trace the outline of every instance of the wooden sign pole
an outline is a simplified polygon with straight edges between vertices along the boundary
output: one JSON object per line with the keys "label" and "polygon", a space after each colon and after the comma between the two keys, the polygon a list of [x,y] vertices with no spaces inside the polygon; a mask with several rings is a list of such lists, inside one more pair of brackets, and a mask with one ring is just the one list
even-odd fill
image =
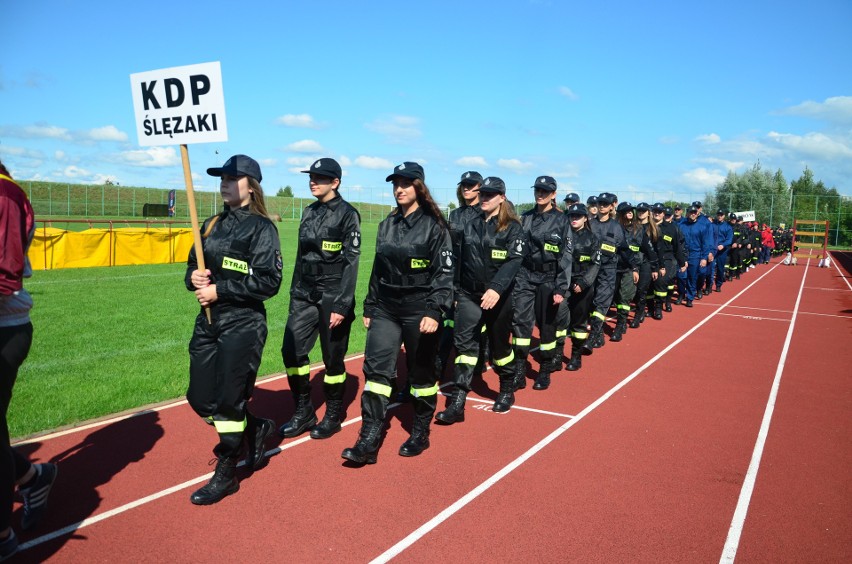
{"label": "wooden sign pole", "polygon": [[[182,159],[186,191],[194,241],[194,248],[196,256],[198,268],[201,270],[206,270],[199,224],[197,214],[187,145],[181,143],[180,150]],[[204,309],[209,323],[212,324],[212,318],[211,311],[209,306],[205,306]]]}

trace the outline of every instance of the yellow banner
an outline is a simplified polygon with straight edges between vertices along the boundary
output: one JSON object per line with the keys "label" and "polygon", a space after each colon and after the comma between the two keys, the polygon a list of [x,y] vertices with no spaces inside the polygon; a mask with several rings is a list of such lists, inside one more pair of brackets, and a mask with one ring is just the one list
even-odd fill
{"label": "yellow banner", "polygon": [[153,264],[185,262],[193,242],[192,231],[188,228],[148,228],[92,229],[76,232],[50,227],[46,228],[38,227],[28,253],[33,269],[50,269],[124,265]]}

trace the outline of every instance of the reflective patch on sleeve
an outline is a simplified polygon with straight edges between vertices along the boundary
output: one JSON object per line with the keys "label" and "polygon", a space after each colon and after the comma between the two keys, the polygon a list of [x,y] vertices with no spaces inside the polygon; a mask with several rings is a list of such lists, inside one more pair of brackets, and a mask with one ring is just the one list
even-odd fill
{"label": "reflective patch on sleeve", "polygon": [[612,253],[616,252],[616,247],[612,245],[606,244],[602,244],[601,247],[602,250],[605,251]]}
{"label": "reflective patch on sleeve", "polygon": [[491,256],[492,260],[497,260],[501,261],[506,259],[508,254],[507,250],[492,249]]}
{"label": "reflective patch on sleeve", "polygon": [[430,260],[426,259],[411,258],[411,269],[414,270],[420,269],[424,269],[428,268],[431,262]]}
{"label": "reflective patch on sleeve", "polygon": [[640,248],[639,246],[631,245],[629,245],[629,249],[634,252],[639,252]]}
{"label": "reflective patch on sleeve", "polygon": [[223,257],[222,268],[226,270],[231,270],[239,272],[247,275],[249,271],[248,262],[227,257]]}
{"label": "reflective patch on sleeve", "polygon": [[587,255],[580,255],[579,258],[579,262],[584,262],[591,261],[591,256]]}
{"label": "reflective patch on sleeve", "polygon": [[544,250],[552,252],[557,253],[560,251],[559,246],[548,243],[544,243]]}
{"label": "reflective patch on sleeve", "polygon": [[667,235],[663,235],[665,236],[663,237],[665,241],[670,242],[673,240],[671,236]]}
{"label": "reflective patch on sleeve", "polygon": [[339,252],[342,248],[342,242],[328,241],[322,241],[322,250],[329,252]]}

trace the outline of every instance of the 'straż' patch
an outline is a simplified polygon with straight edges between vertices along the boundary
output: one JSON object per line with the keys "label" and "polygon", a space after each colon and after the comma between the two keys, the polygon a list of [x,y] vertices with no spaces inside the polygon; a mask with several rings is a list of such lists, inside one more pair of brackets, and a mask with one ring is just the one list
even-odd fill
{"label": "'stra\u017c' patch", "polygon": [[227,257],[223,257],[222,268],[226,270],[231,270],[239,272],[245,274],[249,274],[249,268],[247,262],[234,259]]}

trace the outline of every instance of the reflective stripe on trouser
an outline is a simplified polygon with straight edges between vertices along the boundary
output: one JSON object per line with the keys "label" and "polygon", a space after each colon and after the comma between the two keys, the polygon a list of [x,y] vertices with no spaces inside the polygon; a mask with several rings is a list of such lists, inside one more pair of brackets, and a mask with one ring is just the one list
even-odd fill
{"label": "reflective stripe on trouser", "polygon": [[[405,345],[408,386],[419,389],[431,388],[437,382],[434,365],[442,330],[441,324],[435,333],[420,333],[420,325],[424,312],[423,300],[411,300],[393,306],[382,302],[376,308],[367,333],[363,370],[367,382],[362,398],[362,414],[366,423],[372,418],[384,419],[387,402],[392,390],[401,343]],[[437,399],[436,395],[414,399],[416,417],[423,416],[429,409],[433,414]],[[383,402],[373,400],[365,401],[365,398],[382,398]]]}
{"label": "reflective stripe on trouser", "polygon": [[[200,417],[213,417],[214,422],[245,422],[247,415],[247,404],[252,394],[267,334],[265,314],[248,308],[241,308],[222,313],[214,311],[212,324],[208,323],[205,313],[201,313],[197,316],[192,337],[189,344],[190,366],[190,379],[187,395],[188,403]],[[227,432],[219,435],[219,443],[214,449],[215,456],[234,457],[239,456],[242,442],[242,432]]]}
{"label": "reflective stripe on trouser", "polygon": [[[478,361],[483,353],[483,336],[488,339],[492,358],[492,364],[496,373],[513,373],[514,352],[509,342],[512,326],[513,304],[512,295],[504,294],[495,306],[489,310],[482,310],[477,299],[461,292],[457,294],[455,337],[455,344],[458,354],[454,368],[453,382],[462,390],[469,391]],[[484,336],[481,331],[486,325],[489,329]]]}
{"label": "reflective stripe on trouser", "polygon": [[347,353],[352,321],[356,318],[351,310],[339,325],[331,330],[328,326],[336,292],[327,290],[317,299],[291,294],[289,312],[282,344],[282,357],[289,374],[289,367],[300,367],[309,366],[310,362],[308,355],[319,337],[323,362],[328,373],[335,374],[343,374],[345,370],[344,358]]}
{"label": "reflective stripe on trouser", "polygon": [[533,283],[529,280],[523,279],[517,282],[512,295],[514,314],[512,325],[513,340],[516,362],[525,362],[529,354],[530,342],[534,324],[538,326],[541,344],[540,349],[541,360],[549,360],[555,355],[558,306],[553,304],[553,294],[554,290],[552,281],[537,283]]}

